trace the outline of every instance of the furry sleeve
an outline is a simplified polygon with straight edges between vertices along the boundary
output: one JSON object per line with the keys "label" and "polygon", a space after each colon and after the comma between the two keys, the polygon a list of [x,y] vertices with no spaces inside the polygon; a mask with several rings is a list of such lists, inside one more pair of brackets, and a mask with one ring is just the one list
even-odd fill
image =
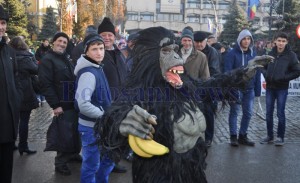
{"label": "furry sleeve", "polygon": [[230,72],[228,72],[224,74],[217,74],[205,81],[199,80],[195,80],[188,82],[184,82],[184,85],[190,85],[182,88],[189,88],[193,90],[188,91],[189,95],[189,96],[193,96],[192,98],[197,101],[200,102],[204,102],[221,101],[223,102],[238,101],[238,89],[244,89],[246,86],[247,82],[243,78],[245,71],[244,67],[241,69],[237,69]]}
{"label": "furry sleeve", "polygon": [[121,104],[115,103],[110,107],[109,107],[102,117],[97,120],[94,128],[96,137],[98,137],[98,144],[101,148],[102,149],[101,153],[107,153],[111,159],[115,162],[116,162],[120,161],[123,150],[127,145],[127,137],[122,136],[119,131],[119,128],[122,120],[126,117],[127,113],[131,110],[133,106],[129,104],[119,103]]}

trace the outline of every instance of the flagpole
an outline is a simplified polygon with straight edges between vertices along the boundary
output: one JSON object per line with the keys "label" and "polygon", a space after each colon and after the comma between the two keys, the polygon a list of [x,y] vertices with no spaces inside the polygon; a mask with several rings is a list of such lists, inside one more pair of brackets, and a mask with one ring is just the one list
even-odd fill
{"label": "flagpole", "polygon": [[282,17],[283,20],[284,16],[284,12],[285,8],[284,10],[285,6],[285,0],[283,0],[283,6]]}
{"label": "flagpole", "polygon": [[62,32],[62,26],[63,22],[62,24],[63,19],[62,15],[63,17],[62,12],[63,14],[63,1],[61,1],[60,15],[60,32]]}
{"label": "flagpole", "polygon": [[269,39],[270,41],[272,39],[271,34],[272,21],[272,17],[273,7],[272,9],[273,5],[273,0],[270,0],[270,12],[269,25],[269,29],[268,33]]}
{"label": "flagpole", "polygon": [[215,24],[214,22],[216,30],[215,35],[216,39],[217,38],[219,30],[218,29],[218,20],[216,8],[214,2],[213,4],[213,0],[210,0],[211,5],[212,4],[215,16]]}

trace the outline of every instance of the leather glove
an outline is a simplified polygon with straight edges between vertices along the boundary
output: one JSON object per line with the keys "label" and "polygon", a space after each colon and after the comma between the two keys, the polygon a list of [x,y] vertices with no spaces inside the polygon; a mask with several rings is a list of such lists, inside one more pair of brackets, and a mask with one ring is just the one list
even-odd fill
{"label": "leather glove", "polygon": [[152,125],[157,125],[156,118],[156,116],[150,114],[145,110],[137,105],[134,105],[132,110],[128,112],[128,113],[126,117],[121,123],[119,129],[120,133],[124,136],[128,136],[130,134],[139,137],[143,139],[153,139],[153,133],[155,133],[155,131]]}

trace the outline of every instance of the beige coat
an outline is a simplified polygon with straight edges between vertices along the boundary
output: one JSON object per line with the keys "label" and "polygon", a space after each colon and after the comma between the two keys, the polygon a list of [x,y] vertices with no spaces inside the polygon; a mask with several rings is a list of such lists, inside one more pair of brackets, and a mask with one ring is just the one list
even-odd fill
{"label": "beige coat", "polygon": [[194,79],[201,79],[205,80],[209,78],[210,76],[208,64],[208,62],[205,54],[200,51],[199,51],[194,48],[193,49],[190,56],[187,59],[185,64],[184,65],[185,71],[187,74],[188,75]]}

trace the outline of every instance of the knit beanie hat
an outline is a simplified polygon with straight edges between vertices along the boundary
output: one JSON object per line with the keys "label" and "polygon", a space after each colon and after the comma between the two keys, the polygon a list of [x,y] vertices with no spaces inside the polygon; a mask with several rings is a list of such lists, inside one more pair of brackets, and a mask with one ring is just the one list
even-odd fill
{"label": "knit beanie hat", "polygon": [[6,20],[7,23],[9,19],[9,17],[8,15],[2,6],[1,4],[0,7],[0,19],[5,20]]}
{"label": "knit beanie hat", "polygon": [[90,34],[84,38],[83,44],[84,46],[84,53],[86,53],[90,45],[95,42],[102,42],[104,45],[104,42],[102,38],[99,34],[93,33],[91,34]]}
{"label": "knit beanie hat", "polygon": [[87,26],[87,27],[85,31],[85,36],[89,36],[88,35],[93,33],[97,33],[97,29],[94,25],[91,25]]}
{"label": "knit beanie hat", "polygon": [[191,39],[193,41],[194,41],[194,37],[192,31],[188,29],[183,29],[182,33],[181,34],[181,39],[185,37],[187,37]]}
{"label": "knit beanie hat", "polygon": [[208,37],[209,33],[201,31],[196,31],[194,34],[194,40],[196,41],[200,41],[201,42]]}
{"label": "knit beanie hat", "polygon": [[98,28],[98,34],[99,34],[103,32],[110,32],[114,34],[115,36],[115,28],[111,21],[108,17],[105,17],[101,23]]}
{"label": "knit beanie hat", "polygon": [[63,37],[67,39],[68,43],[69,42],[69,38],[67,34],[63,32],[57,32],[54,36],[52,40],[52,42],[55,42],[59,37]]}

